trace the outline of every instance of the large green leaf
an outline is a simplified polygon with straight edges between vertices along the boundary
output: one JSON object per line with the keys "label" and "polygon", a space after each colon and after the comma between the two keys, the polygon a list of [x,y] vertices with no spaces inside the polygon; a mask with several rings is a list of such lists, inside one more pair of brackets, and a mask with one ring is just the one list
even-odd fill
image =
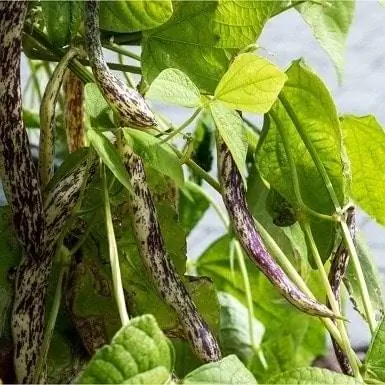
{"label": "large green leaf", "polygon": [[225,385],[239,384],[246,385],[252,385],[257,384],[256,380],[248,370],[235,355],[230,355],[217,362],[209,363],[198,368],[185,377],[182,383],[191,385],[196,384],[201,384],[208,385],[212,384]]}
{"label": "large green leaf", "polygon": [[216,127],[218,130],[220,135],[228,147],[237,166],[237,167],[243,178],[246,178],[246,159],[248,144],[245,132],[243,120],[240,117],[237,112],[228,108],[220,102],[217,101],[210,104],[210,108]]}
{"label": "large green leaf", "polygon": [[119,181],[128,191],[132,190],[131,182],[130,181],[129,176],[120,157],[112,144],[104,135],[99,133],[95,130],[89,129],[87,132],[87,137],[93,147],[101,159],[111,171],[114,175]]}
{"label": "large green leaf", "polygon": [[349,115],[341,117],[345,145],[351,163],[352,175],[352,195],[355,201],[370,215],[383,225],[385,225],[385,203],[383,199],[382,191],[385,184],[385,134],[383,129],[373,116],[357,117]]}
{"label": "large green leaf", "polygon": [[83,17],[83,5],[81,1],[74,0],[64,1],[44,1],[40,3],[42,9],[45,25],[47,29],[48,35],[52,43],[61,47],[71,42],[71,41],[76,35]]}
{"label": "large green leaf", "polygon": [[364,384],[353,377],[348,376],[325,369],[317,368],[300,368],[302,369],[291,370],[273,377],[269,379],[267,383],[274,384],[287,384],[310,385],[314,384],[325,385],[333,385],[337,384],[346,385],[353,385]]}
{"label": "large green leaf", "polygon": [[170,177],[180,186],[182,186],[184,182],[183,172],[181,162],[175,153],[167,143],[160,144],[158,139],[148,133],[135,129],[123,128],[123,131],[125,138],[132,147],[135,153],[136,153],[143,159],[144,163],[165,175]]}
{"label": "large green leaf", "polygon": [[154,28],[166,22],[171,16],[173,11],[172,2],[171,0],[138,0],[134,1],[116,0],[115,1],[101,2],[100,13],[100,28],[116,32],[126,33],[145,30]]}
{"label": "large green leaf", "polygon": [[189,107],[198,107],[201,103],[201,98],[199,90],[191,80],[181,70],[169,68],[162,71],[151,84],[150,87],[146,93],[146,96],[151,99],[154,99],[168,103]]}
{"label": "large green leaf", "polygon": [[340,79],[344,69],[345,59],[346,41],[349,29],[353,20],[355,5],[355,0],[333,0],[327,4],[323,5],[312,2],[306,2],[298,6],[297,9],[311,28],[315,37],[333,61]]}
{"label": "large green leaf", "polygon": [[263,113],[267,112],[275,101],[287,77],[281,70],[272,63],[267,60],[252,53],[245,53],[236,57],[228,70],[221,79],[215,91],[214,97],[233,109],[259,113]]}
{"label": "large green leaf", "polygon": [[[340,126],[336,110],[331,95],[319,77],[314,73],[301,61],[295,61],[287,71],[288,79],[282,93],[291,107],[297,119],[296,123],[301,125],[326,170],[341,205],[345,204],[345,174]],[[309,153],[284,105],[278,100],[272,108],[284,133],[288,140],[297,171],[302,199],[307,206],[318,212],[329,215],[333,214],[335,209],[324,183]],[[264,178],[295,207],[297,202],[294,192],[289,163],[284,149],[281,135],[274,119],[267,119],[268,127],[262,140],[257,156],[257,164]],[[315,240],[323,260],[328,258],[333,247],[336,233],[336,229],[332,222],[324,221],[309,217]]]}
{"label": "large green leaf", "polygon": [[223,292],[218,293],[221,307],[220,330],[220,336],[221,350],[223,355],[236,354],[239,359],[247,366],[261,343],[264,331],[264,327],[259,321],[252,317],[252,335],[250,334],[249,315],[248,309],[240,302],[230,294]]}
{"label": "large green leaf", "polygon": [[[356,233],[356,247],[359,259],[369,293],[369,298],[372,304],[373,310],[379,315],[383,315],[385,312],[385,300],[382,279],[364,238],[360,233]],[[359,282],[352,261],[350,260],[345,276],[344,282],[354,307],[361,315],[365,320],[366,314],[361,294]]]}
{"label": "large green leaf", "polygon": [[255,42],[266,22],[285,2],[277,1],[221,1],[178,1],[174,3],[174,13],[170,20],[158,28],[154,29],[143,34],[143,75],[150,84],[162,70],[168,68],[177,68],[187,74],[200,89],[213,92],[220,79],[225,72],[232,54],[238,49]]}
{"label": "large green leaf", "polygon": [[385,382],[385,317],[379,325],[377,330],[372,339],[365,361],[365,378],[368,378],[376,380],[380,382]]}
{"label": "large green leaf", "polygon": [[136,384],[141,383],[164,384],[169,377],[172,363],[172,356],[167,339],[159,328],[153,316],[149,315],[145,315],[133,319],[116,334],[111,343],[98,351],[87,366],[77,382],[81,384],[94,384],[98,383],[121,384]]}

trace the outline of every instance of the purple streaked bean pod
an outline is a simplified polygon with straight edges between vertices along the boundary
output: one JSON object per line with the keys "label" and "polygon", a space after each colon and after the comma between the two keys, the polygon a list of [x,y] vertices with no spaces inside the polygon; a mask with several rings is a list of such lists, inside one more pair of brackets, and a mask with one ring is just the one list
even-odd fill
{"label": "purple streaked bean pod", "polygon": [[143,163],[140,157],[135,154],[129,146],[125,146],[123,152],[125,165],[129,175],[133,189],[129,202],[133,228],[141,257],[151,279],[164,301],[176,311],[187,338],[196,356],[205,362],[218,361],[222,356],[217,341],[202,318],[167,254],[151,192],[148,187]]}
{"label": "purple streaked bean pod", "polygon": [[217,139],[218,165],[219,178],[222,192],[222,196],[233,226],[235,234],[251,260],[262,272],[285,298],[297,308],[306,313],[322,317],[333,317],[333,313],[324,305],[309,297],[305,294],[290,280],[282,269],[274,260],[264,245],[261,237],[257,231],[251,214],[246,201],[243,180],[230,151],[225,143],[218,135]]}

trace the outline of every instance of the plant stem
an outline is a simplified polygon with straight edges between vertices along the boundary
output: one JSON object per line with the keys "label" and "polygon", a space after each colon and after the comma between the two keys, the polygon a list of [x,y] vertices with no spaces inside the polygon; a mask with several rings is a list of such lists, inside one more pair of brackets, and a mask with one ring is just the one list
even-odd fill
{"label": "plant stem", "polygon": [[239,242],[235,237],[232,241],[234,244],[235,252],[237,256],[238,263],[241,271],[247,303],[248,311],[248,322],[250,339],[253,349],[260,359],[262,364],[266,364],[266,362],[262,352],[260,348],[257,344],[255,340],[254,330],[253,326],[254,316],[254,312],[253,301],[251,293],[251,287],[245,262],[243,251],[241,246]]}
{"label": "plant stem", "polygon": [[[332,290],[322,261],[313,237],[311,229],[309,224],[305,221],[301,224],[303,229],[321,277],[322,282],[327,294],[328,299],[334,314],[340,315],[339,305],[335,298],[334,294]],[[336,319],[336,323],[341,335],[342,344],[338,343],[341,347],[346,353],[353,371],[354,375],[357,379],[362,380],[358,365],[357,358],[351,346],[346,330],[345,326],[342,320]]]}
{"label": "plant stem", "polygon": [[[123,76],[124,76],[127,83],[131,88],[134,88],[134,83],[133,81],[127,72],[123,72]],[[120,64],[124,64],[123,57],[122,55],[118,53],[118,60]]]}
{"label": "plant stem", "polygon": [[45,364],[50,345],[62,299],[63,287],[65,283],[66,277],[68,273],[70,264],[70,255],[67,249],[62,245],[57,252],[57,256],[60,262],[60,269],[55,291],[52,305],[44,332],[44,336],[36,369],[35,374],[34,383],[40,383],[39,380]]}
{"label": "plant stem", "polygon": [[102,45],[104,46],[104,47],[114,52],[118,53],[136,60],[140,62],[141,60],[140,56],[133,53],[123,48],[117,44],[115,43],[106,43]]}
{"label": "plant stem", "polygon": [[165,143],[169,141],[175,136],[182,131],[192,123],[199,114],[201,111],[200,107],[199,109],[198,107],[193,114],[183,123],[164,138],[160,140],[159,144],[161,144]]}
{"label": "plant stem", "polygon": [[359,287],[360,293],[362,298],[366,316],[372,336],[375,332],[376,328],[376,322],[373,309],[365,279],[356,249],[353,243],[347,224],[343,221],[341,221],[342,235],[347,248],[348,248],[351,259],[357,276]]}
{"label": "plant stem", "polygon": [[112,273],[112,277],[115,299],[116,300],[119,313],[121,321],[123,326],[129,322],[129,318],[126,306],[123,287],[121,277],[118,254],[117,246],[114,231],[111,213],[109,198],[107,181],[104,164],[100,164],[103,183],[105,212],[106,223],[109,247],[109,251],[110,261]]}

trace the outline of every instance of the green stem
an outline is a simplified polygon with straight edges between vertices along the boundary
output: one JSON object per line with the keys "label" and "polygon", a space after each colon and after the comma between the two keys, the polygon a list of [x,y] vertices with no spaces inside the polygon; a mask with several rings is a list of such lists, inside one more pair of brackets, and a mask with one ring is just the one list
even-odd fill
{"label": "green stem", "polygon": [[[322,261],[313,237],[311,229],[309,224],[305,221],[302,225],[304,232],[312,253],[319,272],[321,277],[322,282],[327,294],[328,299],[334,314],[340,316],[340,312],[339,305],[337,301],[331,288],[329,280]],[[359,369],[359,365],[358,360],[351,346],[346,330],[345,326],[342,320],[337,319],[336,323],[341,335],[342,343],[341,347],[347,355],[354,374],[357,379],[362,380],[362,378]]]}
{"label": "green stem", "polygon": [[121,277],[118,254],[117,246],[114,231],[110,206],[107,181],[104,164],[101,164],[101,171],[103,183],[104,196],[105,214],[107,231],[109,247],[109,251],[110,261],[112,273],[112,277],[115,299],[116,300],[119,313],[121,321],[123,326],[129,322],[129,318],[126,306],[123,287]]}
{"label": "green stem", "polygon": [[40,353],[39,359],[36,367],[35,376],[33,383],[40,383],[39,381],[45,364],[56,322],[62,299],[63,288],[65,284],[66,277],[68,273],[70,264],[70,255],[67,249],[62,245],[57,252],[57,257],[59,258],[61,267],[60,266],[59,276],[57,282],[52,305],[49,315],[46,327],[45,326],[44,336],[41,348]]}
{"label": "green stem", "polygon": [[131,58],[136,60],[140,62],[141,61],[141,57],[123,48],[117,44],[113,43],[107,43],[103,44],[104,47],[112,51]]}
{"label": "green stem", "polygon": [[[134,88],[134,83],[133,81],[127,72],[123,72],[123,76],[124,76],[127,83],[131,88]],[[120,64],[124,64],[123,57],[121,54],[118,54],[118,60]]]}
{"label": "green stem", "polygon": [[245,262],[244,256],[241,245],[237,239],[233,238],[232,242],[234,243],[235,252],[237,257],[238,263],[241,271],[247,303],[248,311],[248,322],[250,339],[254,352],[259,356],[262,363],[266,364],[265,359],[259,345],[256,344],[253,325],[254,317],[254,312],[253,301],[251,293],[251,287]]}
{"label": "green stem", "polygon": [[30,66],[31,77],[33,85],[33,88],[37,94],[39,103],[40,103],[42,99],[42,95],[40,87],[39,80],[36,74],[37,68],[37,67],[33,62],[32,60],[28,60],[29,68]]}
{"label": "green stem", "polygon": [[348,226],[345,221],[341,221],[342,235],[347,248],[348,248],[350,257],[354,267],[357,276],[359,287],[360,292],[363,302],[365,313],[369,326],[372,336],[375,332],[376,328],[376,322],[373,309],[365,279],[356,249],[353,243]]}
{"label": "green stem", "polygon": [[175,136],[182,131],[192,123],[199,114],[201,111],[201,109],[199,108],[195,110],[195,111],[188,119],[177,128],[171,132],[171,133],[161,140],[160,140],[159,144],[161,144],[165,143],[169,141]]}

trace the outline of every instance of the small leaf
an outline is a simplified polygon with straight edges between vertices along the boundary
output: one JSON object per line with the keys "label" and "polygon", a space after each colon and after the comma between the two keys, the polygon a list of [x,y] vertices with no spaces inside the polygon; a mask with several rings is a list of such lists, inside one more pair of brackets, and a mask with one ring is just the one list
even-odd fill
{"label": "small leaf", "polygon": [[188,181],[180,190],[179,205],[179,215],[182,226],[187,234],[188,235],[200,220],[210,206],[210,202],[203,191],[201,187],[194,183]]}
{"label": "small leaf", "polygon": [[246,166],[246,158],[248,145],[243,122],[239,115],[235,111],[228,108],[221,103],[217,101],[210,104],[210,109],[216,126],[222,138],[228,147],[243,178],[245,178],[247,173]]}
{"label": "small leaf", "polygon": [[42,11],[49,38],[52,43],[61,47],[71,42],[71,41],[76,35],[83,17],[82,12],[82,2],[74,0],[68,1],[45,1],[41,2]]}
{"label": "small leaf", "polygon": [[184,183],[184,178],[181,163],[178,157],[168,144],[160,144],[158,139],[152,135],[140,130],[128,128],[123,128],[123,132],[126,140],[132,145],[134,152],[140,156],[146,164],[165,175],[169,176],[171,178],[181,187]]}
{"label": "small leaf", "polygon": [[285,372],[271,378],[266,383],[273,384],[287,384],[310,385],[316,384],[323,385],[334,385],[338,384],[343,385],[353,385],[364,384],[353,377],[348,376],[325,369],[317,368],[301,368],[294,370]]}
{"label": "small leaf", "polygon": [[345,61],[345,57],[346,41],[349,29],[353,20],[355,5],[355,0],[333,0],[322,5],[312,2],[306,2],[298,6],[297,9],[301,14],[304,19],[312,29],[315,37],[332,60],[334,64],[340,79],[343,73]]}
{"label": "small leaf", "polygon": [[173,12],[172,1],[170,0],[140,0],[132,1],[116,0],[112,2],[100,2],[100,25],[102,29],[117,32],[126,33],[145,30],[154,28],[166,22],[171,16]]}
{"label": "small leaf", "polygon": [[34,128],[40,129],[40,118],[39,113],[38,111],[28,110],[30,109],[23,108],[23,119],[24,123],[29,129]]}
{"label": "small leaf", "polygon": [[345,116],[341,118],[345,145],[351,163],[352,175],[352,195],[354,199],[366,212],[377,220],[380,224],[385,225],[385,204],[382,191],[385,184],[385,132],[373,116],[358,117],[352,116]]}
{"label": "small leaf", "polygon": [[288,77],[279,68],[270,62],[263,58],[251,53],[246,53],[237,56],[226,73],[224,74],[215,91],[214,97],[222,102],[231,108],[250,112],[263,113],[267,112],[275,101],[285,82]]}
{"label": "small leaf", "polygon": [[365,360],[365,378],[373,379],[379,382],[385,382],[385,317],[379,325],[376,332],[373,337]]}
{"label": "small leaf", "polygon": [[[385,311],[383,284],[380,274],[365,240],[361,234],[357,232],[356,237],[356,246],[357,252],[364,276],[365,281],[369,292],[369,298],[372,304],[373,310],[379,315],[384,315]],[[350,260],[344,279],[344,282],[354,307],[361,315],[366,320],[366,314],[361,294],[359,281],[356,274],[352,261]]]}
{"label": "small leaf", "polygon": [[231,355],[224,358],[220,361],[203,365],[187,375],[183,380],[183,384],[202,384],[206,385],[210,384],[227,385],[237,384],[248,385],[253,385],[258,383],[249,371],[235,355]]}
{"label": "small leaf", "polygon": [[146,94],[146,97],[157,100],[186,107],[197,107],[201,105],[201,99],[199,90],[186,74],[179,70],[170,68],[162,71],[151,84]]}
{"label": "small leaf", "polygon": [[80,384],[94,384],[101,383],[120,384],[125,383],[132,384],[143,383],[164,384],[168,379],[171,368],[171,357],[169,344],[167,339],[159,328],[153,316],[149,315],[145,315],[133,319],[115,335],[110,344],[99,350],[88,364],[77,382]]}
{"label": "small leaf", "polygon": [[101,159],[106,165],[123,186],[129,191],[133,190],[132,189],[131,183],[127,172],[122,161],[111,142],[103,135],[94,130],[90,129],[87,132],[87,137],[90,142],[92,146],[96,151]]}

